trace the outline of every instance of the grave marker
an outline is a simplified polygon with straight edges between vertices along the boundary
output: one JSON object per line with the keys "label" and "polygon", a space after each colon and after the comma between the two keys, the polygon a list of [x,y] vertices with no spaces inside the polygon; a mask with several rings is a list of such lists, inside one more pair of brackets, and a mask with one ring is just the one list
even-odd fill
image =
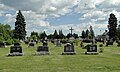
{"label": "grave marker", "polygon": [[96,45],[91,44],[86,46],[87,48],[87,52],[86,50],[85,54],[98,54],[97,49],[97,45]]}
{"label": "grave marker", "polygon": [[10,54],[9,52],[8,56],[22,56],[23,54],[22,49],[22,45],[21,47],[19,43],[14,43],[14,46],[11,46],[10,49]]}
{"label": "grave marker", "polygon": [[64,53],[63,51],[62,55],[72,55],[76,54],[74,50],[74,46],[72,44],[68,43],[64,46]]}
{"label": "grave marker", "polygon": [[37,49],[36,55],[49,55],[49,48],[46,46],[38,46]]}

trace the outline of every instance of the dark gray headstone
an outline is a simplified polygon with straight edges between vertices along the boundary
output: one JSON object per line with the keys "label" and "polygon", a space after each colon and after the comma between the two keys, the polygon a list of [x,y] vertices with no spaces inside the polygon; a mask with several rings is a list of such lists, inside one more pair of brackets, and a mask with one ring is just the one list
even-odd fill
{"label": "dark gray headstone", "polygon": [[7,55],[10,56],[22,56],[23,55],[22,51],[22,47],[20,46],[11,46],[10,49],[10,54]]}
{"label": "dark gray headstone", "polygon": [[74,50],[74,46],[72,44],[68,43],[68,44],[64,46],[64,52],[61,54],[65,55],[64,54],[68,55],[72,55],[76,54]]}
{"label": "dark gray headstone", "polygon": [[38,46],[37,49],[36,55],[49,55],[49,48],[46,46]]}
{"label": "dark gray headstone", "polygon": [[87,52],[84,53],[86,54],[98,54],[97,51],[97,45],[93,45],[91,44],[86,46],[87,48]]}
{"label": "dark gray headstone", "polygon": [[24,40],[25,44],[29,44],[29,41],[25,41]]}
{"label": "dark gray headstone", "polygon": [[97,52],[97,45],[89,45],[87,49],[87,52]]}
{"label": "dark gray headstone", "polygon": [[30,42],[29,45],[29,47],[34,47],[34,42]]}

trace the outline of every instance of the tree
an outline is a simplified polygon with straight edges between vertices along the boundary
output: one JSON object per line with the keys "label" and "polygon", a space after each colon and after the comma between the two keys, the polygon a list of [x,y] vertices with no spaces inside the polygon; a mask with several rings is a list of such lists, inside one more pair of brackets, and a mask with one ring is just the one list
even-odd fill
{"label": "tree", "polygon": [[16,17],[15,27],[14,34],[14,38],[21,40],[24,40],[26,35],[26,29],[25,31],[26,23],[24,17],[19,9],[18,15]]}
{"label": "tree", "polygon": [[85,38],[86,36],[86,34],[84,30],[83,29],[81,36],[81,38]]}
{"label": "tree", "polygon": [[11,26],[7,24],[3,26],[3,30],[4,28],[3,32],[3,36],[5,41],[12,38],[12,37],[11,33],[12,35]]}
{"label": "tree", "polygon": [[7,41],[8,39],[12,39],[13,35],[12,36],[13,33],[11,29],[11,26],[9,24],[5,24],[5,25],[0,23],[0,41]]}
{"label": "tree", "polygon": [[38,37],[38,33],[33,31],[32,33],[31,31],[31,36],[36,35],[36,37]]}
{"label": "tree", "polygon": [[40,39],[44,39],[48,36],[47,35],[45,32],[45,31],[39,35]]}
{"label": "tree", "polygon": [[94,32],[92,28],[92,26],[90,26],[90,33],[89,38],[92,39],[95,37]]}
{"label": "tree", "polygon": [[46,37],[49,39],[53,39],[53,35],[51,34]]}
{"label": "tree", "polygon": [[74,32],[73,36],[75,39],[78,38],[78,34],[75,34]]}
{"label": "tree", "polygon": [[63,34],[62,30],[59,30],[59,39],[63,39],[64,38],[64,34]]}
{"label": "tree", "polygon": [[110,16],[108,23],[109,25],[108,24],[109,34],[109,39],[113,39],[113,41],[116,40],[117,36],[117,27],[116,29],[117,25],[117,19],[113,13],[111,13]]}
{"label": "tree", "polygon": [[58,35],[57,30],[55,30],[53,36],[56,40],[57,39],[59,38]]}
{"label": "tree", "polygon": [[118,33],[118,37],[120,41],[120,23],[119,21],[118,30],[117,28]]}
{"label": "tree", "polygon": [[89,33],[90,33],[88,29],[87,28],[85,35],[86,33],[85,38],[89,38]]}
{"label": "tree", "polygon": [[68,33],[66,37],[69,39],[71,37],[71,33]]}
{"label": "tree", "polygon": [[32,31],[30,37],[35,41],[37,38],[38,40],[38,33],[33,31],[33,33]]}

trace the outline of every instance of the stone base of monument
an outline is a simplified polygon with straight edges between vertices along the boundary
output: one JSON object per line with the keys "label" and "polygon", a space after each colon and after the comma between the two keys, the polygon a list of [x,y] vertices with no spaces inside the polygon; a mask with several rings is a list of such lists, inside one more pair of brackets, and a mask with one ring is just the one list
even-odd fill
{"label": "stone base of monument", "polygon": [[11,53],[7,55],[9,56],[23,56],[23,53],[21,53],[15,52],[17,53]]}
{"label": "stone base of monument", "polygon": [[77,53],[73,52],[63,52],[62,55],[75,55]]}
{"label": "stone base of monument", "polygon": [[85,54],[90,55],[96,55],[100,53],[96,52],[85,52]]}
{"label": "stone base of monument", "polygon": [[49,55],[51,53],[44,51],[42,52],[36,52],[35,56],[36,55]]}

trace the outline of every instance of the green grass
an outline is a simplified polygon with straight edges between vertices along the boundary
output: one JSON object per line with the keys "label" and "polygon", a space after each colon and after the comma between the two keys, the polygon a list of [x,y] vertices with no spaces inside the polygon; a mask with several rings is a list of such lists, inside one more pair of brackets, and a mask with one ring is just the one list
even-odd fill
{"label": "green grass", "polygon": [[10,46],[9,46],[5,48],[0,48],[0,72],[120,72],[120,47],[117,47],[115,43],[114,46],[107,47],[103,46],[104,50],[104,52],[99,54],[100,55],[87,55],[83,54],[85,51],[85,49],[81,49],[79,46],[75,46],[76,55],[61,55],[61,54],[63,51],[63,46],[61,47],[55,47],[53,44],[49,43],[50,55],[34,56],[34,55],[36,51],[36,47],[42,44],[38,44],[33,48],[28,48],[28,46],[24,44],[22,44],[24,55],[25,56],[19,56],[9,57],[6,55],[10,52],[9,51]]}

